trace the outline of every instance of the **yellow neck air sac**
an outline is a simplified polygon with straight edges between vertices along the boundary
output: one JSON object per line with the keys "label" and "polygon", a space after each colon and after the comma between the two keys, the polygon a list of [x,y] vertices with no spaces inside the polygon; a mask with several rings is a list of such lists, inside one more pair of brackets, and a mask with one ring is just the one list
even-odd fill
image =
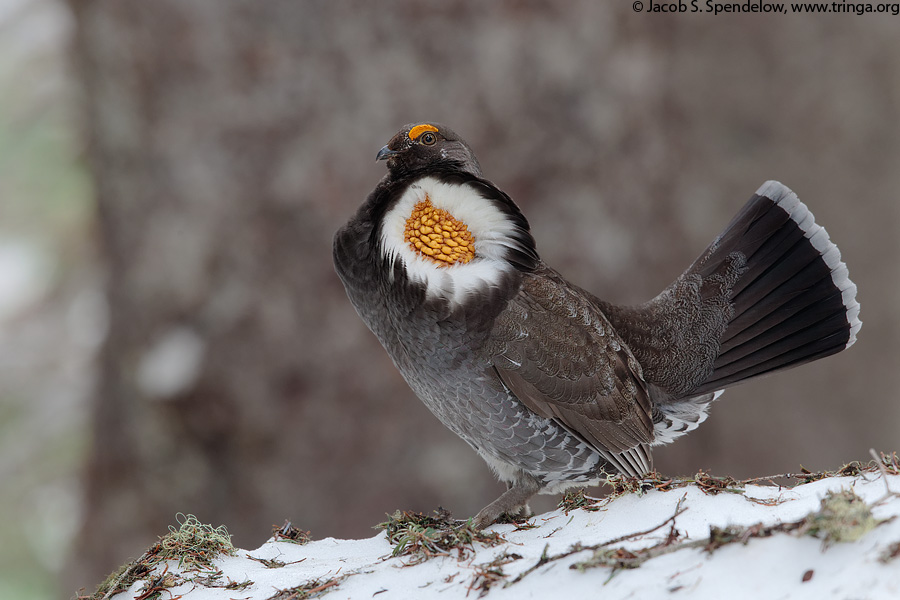
{"label": "yellow neck air sac", "polygon": [[434,207],[427,195],[424,200],[415,205],[406,223],[404,239],[416,252],[441,266],[446,266],[458,263],[468,263],[475,255],[474,239],[466,224],[456,219],[447,211]]}

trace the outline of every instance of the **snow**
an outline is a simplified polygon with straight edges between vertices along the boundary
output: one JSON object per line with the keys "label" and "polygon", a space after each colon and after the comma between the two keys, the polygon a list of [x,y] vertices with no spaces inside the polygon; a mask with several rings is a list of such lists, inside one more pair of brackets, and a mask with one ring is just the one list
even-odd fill
{"label": "snow", "polygon": [[[695,599],[819,598],[900,599],[900,557],[886,558],[900,541],[900,475],[864,472],[852,477],[831,477],[793,487],[745,485],[740,492],[709,494],[696,485],[669,490],[623,495],[593,511],[577,508],[567,513],[559,509],[533,518],[534,529],[518,529],[513,524],[490,527],[506,541],[492,547],[476,542],[460,561],[456,551],[417,562],[409,556],[391,557],[393,548],[383,532],[365,540],[324,539],[303,544],[271,540],[257,549],[215,559],[215,567],[222,571],[217,584],[253,582],[242,588],[227,589],[196,581],[197,572],[181,572],[174,561],[155,567],[156,576],[165,568],[177,576],[159,597],[189,600],[263,599],[297,597],[278,593],[305,584],[327,598],[428,599],[478,598],[512,599],[573,597],[634,598],[689,597]],[[851,490],[865,501],[878,525],[852,542],[827,541],[798,530],[761,532],[763,528],[797,522],[820,510],[827,495]],[[635,568],[614,570],[606,565],[580,569],[569,567],[591,560],[595,551],[576,549],[612,541],[609,547],[637,551],[655,546],[664,550]],[[760,525],[744,542],[727,543],[708,552],[703,547],[712,527]],[[140,596],[147,588],[144,578],[113,598],[123,600]],[[503,572],[488,589],[483,588],[484,574],[493,560]],[[254,559],[279,560],[273,569]]]}

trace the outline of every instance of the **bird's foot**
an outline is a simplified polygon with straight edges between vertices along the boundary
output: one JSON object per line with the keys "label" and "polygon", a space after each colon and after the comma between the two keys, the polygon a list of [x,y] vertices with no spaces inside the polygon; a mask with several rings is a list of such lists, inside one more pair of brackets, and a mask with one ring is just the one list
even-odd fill
{"label": "bird's foot", "polygon": [[543,486],[537,479],[530,475],[526,475],[517,481],[498,498],[480,511],[472,520],[473,527],[478,530],[484,529],[501,519],[504,515],[508,515],[513,520],[527,516],[531,512],[526,502],[540,490]]}

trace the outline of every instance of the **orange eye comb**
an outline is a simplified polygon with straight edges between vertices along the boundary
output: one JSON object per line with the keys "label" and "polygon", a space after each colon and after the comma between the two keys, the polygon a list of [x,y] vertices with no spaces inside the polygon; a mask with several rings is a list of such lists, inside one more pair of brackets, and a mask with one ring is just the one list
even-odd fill
{"label": "orange eye comb", "polygon": [[429,124],[421,124],[417,125],[411,129],[408,135],[411,140],[415,140],[423,133],[428,132],[432,132],[436,133],[439,131],[438,128],[433,125]]}

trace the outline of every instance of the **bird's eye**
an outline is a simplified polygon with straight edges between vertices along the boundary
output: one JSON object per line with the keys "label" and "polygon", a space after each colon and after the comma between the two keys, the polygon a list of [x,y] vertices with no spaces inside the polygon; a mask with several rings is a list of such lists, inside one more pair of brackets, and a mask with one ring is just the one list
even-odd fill
{"label": "bird's eye", "polygon": [[430,132],[424,132],[420,138],[420,142],[426,145],[433,145],[437,139],[434,133]]}

